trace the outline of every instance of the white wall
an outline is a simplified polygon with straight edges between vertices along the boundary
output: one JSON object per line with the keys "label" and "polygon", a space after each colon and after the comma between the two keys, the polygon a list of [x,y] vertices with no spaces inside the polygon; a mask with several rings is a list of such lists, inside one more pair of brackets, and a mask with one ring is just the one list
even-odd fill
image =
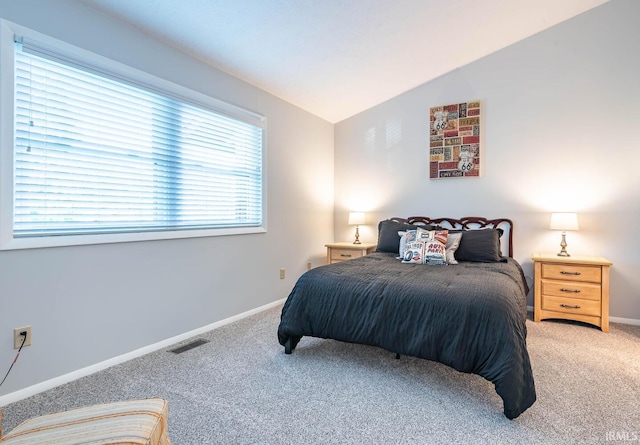
{"label": "white wall", "polygon": [[[203,93],[265,115],[268,119],[267,138],[267,233],[263,234],[11,251],[0,252],[0,368],[4,374],[14,357],[13,328],[32,324],[34,345],[24,349],[10,376],[0,390],[0,397],[93,365],[286,297],[309,260],[315,266],[323,264],[325,256],[324,243],[333,240],[333,125],[160,43],[73,0],[22,0],[0,3],[0,17]],[[279,280],[280,267],[287,268],[287,279]]]}
{"label": "white wall", "polygon": [[[603,256],[612,261],[610,316],[640,321],[640,140],[638,136],[640,117],[640,60],[638,56],[640,3],[635,0],[615,0],[448,74],[342,122],[335,126],[335,238],[349,240],[354,230],[346,224],[349,209],[369,211],[371,224],[360,228],[361,240],[376,242],[376,222],[387,217],[421,215],[434,217],[463,216],[508,217],[515,222],[515,255],[530,278],[533,274],[531,252],[559,252],[560,233],[548,230],[550,211],[578,211],[581,231],[567,233],[569,253]],[[429,107],[472,100],[482,101],[482,175],[478,178],[429,180],[428,164]]]}

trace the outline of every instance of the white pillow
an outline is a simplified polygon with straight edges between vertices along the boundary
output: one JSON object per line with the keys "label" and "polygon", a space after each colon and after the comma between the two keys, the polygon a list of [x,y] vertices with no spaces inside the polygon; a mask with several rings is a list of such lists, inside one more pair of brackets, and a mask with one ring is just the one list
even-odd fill
{"label": "white pillow", "polygon": [[462,237],[462,232],[456,233],[448,233],[446,248],[446,260],[448,264],[458,264],[458,262],[455,258],[455,252],[460,245],[460,241]]}

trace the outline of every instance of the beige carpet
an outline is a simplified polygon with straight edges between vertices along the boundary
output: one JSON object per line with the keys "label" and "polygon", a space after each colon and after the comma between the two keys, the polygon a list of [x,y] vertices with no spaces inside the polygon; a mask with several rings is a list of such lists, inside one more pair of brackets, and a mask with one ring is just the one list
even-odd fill
{"label": "beige carpet", "polygon": [[549,321],[538,323],[528,321],[528,343],[539,399],[530,409],[512,422],[502,415],[502,404],[491,383],[477,376],[459,373],[441,364],[408,357],[396,360],[393,354],[377,348],[304,337],[292,355],[285,355],[275,336],[281,308],[275,308],[200,336],[210,342],[178,355],[162,350],[4,407],[4,427],[6,432],[26,418],[47,412],[99,402],[139,397],[160,396],[169,400],[169,431],[173,445],[238,444],[409,444],[454,443],[477,444],[607,444],[640,441],[640,326],[612,324],[610,334],[604,334],[599,329],[576,323]]}

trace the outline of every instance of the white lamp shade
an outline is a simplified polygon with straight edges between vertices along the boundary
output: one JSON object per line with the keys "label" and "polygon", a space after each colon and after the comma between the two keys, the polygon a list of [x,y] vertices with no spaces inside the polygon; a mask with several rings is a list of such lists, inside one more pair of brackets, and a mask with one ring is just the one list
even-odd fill
{"label": "white lamp shade", "polygon": [[365,213],[363,212],[350,212],[349,215],[348,221],[348,225],[360,225],[365,224]]}
{"label": "white lamp shade", "polygon": [[552,213],[551,218],[550,225],[550,229],[555,230],[579,230],[577,215],[576,213],[570,213],[565,212],[561,213]]}

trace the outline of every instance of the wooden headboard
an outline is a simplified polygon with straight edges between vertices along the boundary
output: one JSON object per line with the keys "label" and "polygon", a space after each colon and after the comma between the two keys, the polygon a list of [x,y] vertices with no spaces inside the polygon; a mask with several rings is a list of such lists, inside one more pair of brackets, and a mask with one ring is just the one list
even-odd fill
{"label": "wooden headboard", "polygon": [[509,219],[505,218],[489,219],[482,217],[463,217],[458,219],[454,218],[433,218],[421,216],[413,216],[408,218],[392,217],[390,220],[402,223],[407,223],[415,225],[431,225],[441,227],[444,229],[471,229],[494,228],[500,228],[505,232],[501,238],[501,245],[504,255],[505,246],[503,241],[505,238],[508,242],[506,250],[509,257],[513,257],[513,222]]}

